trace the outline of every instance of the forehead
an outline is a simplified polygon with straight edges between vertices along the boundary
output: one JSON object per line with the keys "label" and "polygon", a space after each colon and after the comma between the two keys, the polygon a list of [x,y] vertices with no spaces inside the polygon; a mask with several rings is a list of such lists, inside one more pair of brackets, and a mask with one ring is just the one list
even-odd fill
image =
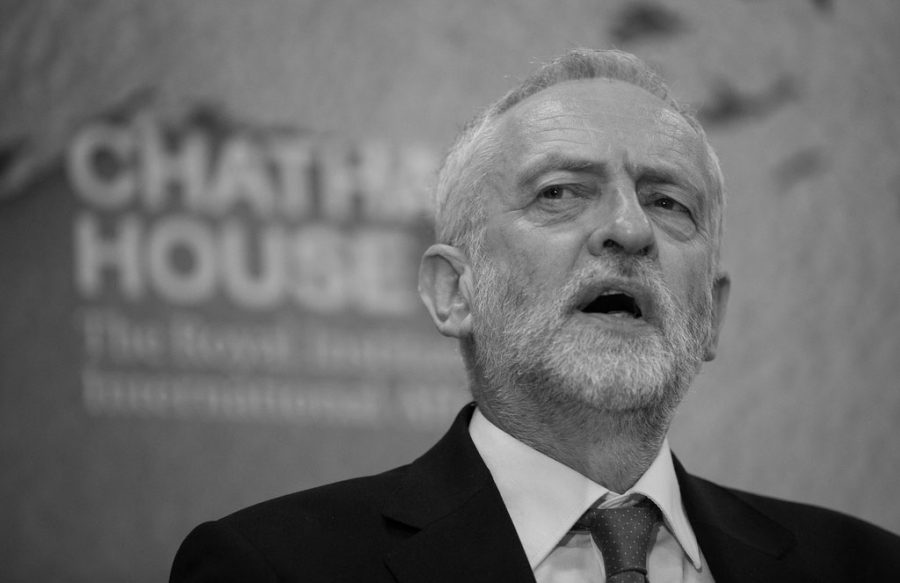
{"label": "forehead", "polygon": [[705,147],[699,135],[682,116],[663,101],[645,90],[625,82],[603,79],[590,79],[565,82],[554,85],[522,101],[507,112],[498,125],[498,135],[509,162],[521,162],[548,153],[587,157],[601,163],[614,162],[673,165],[689,173],[705,174]]}

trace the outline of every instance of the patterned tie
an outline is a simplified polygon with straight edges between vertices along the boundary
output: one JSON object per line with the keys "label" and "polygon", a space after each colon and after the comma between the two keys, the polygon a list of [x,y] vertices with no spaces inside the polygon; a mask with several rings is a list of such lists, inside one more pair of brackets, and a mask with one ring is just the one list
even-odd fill
{"label": "patterned tie", "polygon": [[646,559],[652,543],[652,536],[656,525],[661,521],[659,509],[650,500],[645,500],[631,507],[603,509],[590,509],[575,523],[574,530],[589,530],[595,542],[602,554],[608,583],[648,583]]}

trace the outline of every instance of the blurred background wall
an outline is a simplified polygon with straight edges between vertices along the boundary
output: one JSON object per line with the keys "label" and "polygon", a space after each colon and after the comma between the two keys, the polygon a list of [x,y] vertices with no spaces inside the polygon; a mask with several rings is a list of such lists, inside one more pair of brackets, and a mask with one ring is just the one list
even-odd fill
{"label": "blurred background wall", "polygon": [[192,526],[263,498],[400,464],[421,453],[440,435],[467,396],[456,348],[433,332],[414,290],[418,255],[430,240],[428,185],[439,156],[461,124],[540,62],[574,46],[619,47],[638,53],[666,74],[678,96],[695,105],[722,159],[730,193],[724,259],[734,283],[719,359],[705,369],[675,422],[672,445],[688,469],[729,485],[836,508],[899,532],[900,420],[900,169],[900,5],[890,0],[802,0],[564,1],[310,0],[186,2],[8,0],[0,4],[0,459],[0,581],[163,581],[178,543]]}

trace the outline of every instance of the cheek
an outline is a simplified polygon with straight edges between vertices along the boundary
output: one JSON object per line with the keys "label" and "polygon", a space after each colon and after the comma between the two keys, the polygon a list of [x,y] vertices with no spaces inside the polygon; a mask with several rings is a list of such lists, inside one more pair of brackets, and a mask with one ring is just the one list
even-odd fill
{"label": "cheek", "polygon": [[545,230],[519,227],[506,229],[499,232],[495,242],[496,258],[502,257],[513,274],[514,281],[527,284],[534,290],[557,287],[566,282],[578,260],[580,247],[578,238],[572,233],[549,232]]}
{"label": "cheek", "polygon": [[683,255],[679,257],[667,260],[661,257],[666,275],[667,282],[683,307],[687,308],[699,301],[709,294],[712,283],[710,276],[707,256],[701,253]]}

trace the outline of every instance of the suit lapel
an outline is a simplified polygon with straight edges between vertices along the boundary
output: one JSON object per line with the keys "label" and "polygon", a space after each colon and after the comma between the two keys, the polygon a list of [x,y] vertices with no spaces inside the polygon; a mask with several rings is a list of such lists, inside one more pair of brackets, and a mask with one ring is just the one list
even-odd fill
{"label": "suit lapel", "polygon": [[796,545],[796,538],[790,530],[763,513],[728,490],[705,480],[687,474],[679,462],[675,459],[675,466],[685,510],[697,537],[699,545],[716,583],[766,583],[810,581],[809,577],[794,570],[789,559],[790,553]]}
{"label": "suit lapel", "polygon": [[[469,437],[468,424],[475,406],[470,403],[459,415],[448,433],[430,450],[412,464],[383,514],[388,522],[417,531],[383,558],[398,583],[518,581],[534,583],[534,578],[513,525],[491,476]],[[753,583],[808,582],[810,577],[791,568],[790,554],[797,541],[791,531],[729,490],[688,474],[676,459],[675,466],[684,505],[702,552],[716,583]]]}
{"label": "suit lapel", "polygon": [[491,476],[470,439],[467,426],[475,407],[471,404],[462,411],[446,436],[428,452],[412,464],[401,486],[391,498],[394,502],[382,512],[387,520],[420,530],[402,543],[385,557],[386,564],[400,583],[430,582],[535,581],[513,525]]}

